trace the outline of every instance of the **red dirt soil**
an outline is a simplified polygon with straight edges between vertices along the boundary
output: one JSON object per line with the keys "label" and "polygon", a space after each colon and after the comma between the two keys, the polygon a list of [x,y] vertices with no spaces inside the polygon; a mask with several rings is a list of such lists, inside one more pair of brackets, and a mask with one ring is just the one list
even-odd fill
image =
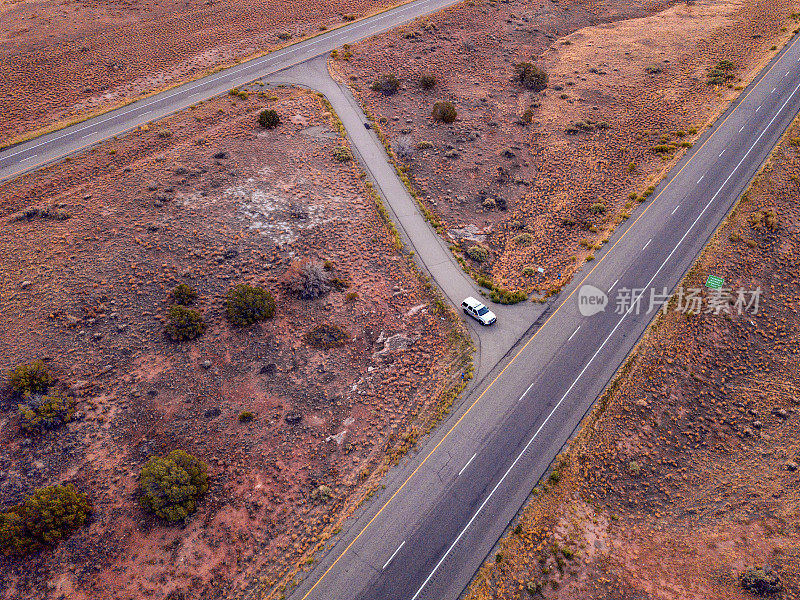
{"label": "red dirt soil", "polygon": [[0,100],[0,144],[19,135],[88,111],[115,104],[195,77],[215,67],[257,53],[272,50],[287,43],[284,33],[298,38],[341,23],[344,16],[361,16],[397,3],[390,0],[336,0],[312,3],[300,3],[283,0],[50,0],[1,0],[0,5]]}
{"label": "red dirt soil", "polygon": [[[800,207],[800,123],[798,119],[766,167],[682,283],[683,289],[702,288],[708,274],[721,274],[731,289],[762,290],[758,312],[709,314],[705,303],[701,314],[689,315],[672,310],[657,320],[567,452],[555,462],[556,472],[523,509],[518,526],[499,543],[498,556],[484,566],[472,586],[467,600],[541,598],[744,600],[760,597],[744,589],[740,577],[750,567],[770,566],[779,576],[783,591],[763,597],[800,599],[800,338]],[[768,211],[776,211],[776,222],[771,228],[763,218]]]}
{"label": "red dirt soil", "polygon": [[[478,242],[491,250],[486,263],[468,262],[507,288],[543,292],[557,290],[636,205],[627,196],[644,192],[682,153],[681,143],[691,143],[709,119],[721,111],[766,60],[797,26],[795,2],[752,0],[686,3],[606,0],[602,2],[529,0],[516,3],[468,2],[355,46],[352,59],[331,61],[332,69],[351,85],[393,143],[405,136],[417,150],[406,162],[412,183],[422,194],[426,206],[439,216],[461,253]],[[525,89],[514,76],[514,63],[531,60],[550,74],[549,88],[537,94]],[[729,87],[708,85],[707,71],[723,58],[738,65]],[[432,121],[431,106],[438,100],[452,100],[460,116],[451,126]],[[385,73],[396,73],[402,83],[399,93],[388,95],[369,89],[372,82]],[[418,80],[425,73],[437,76],[436,86],[430,91],[421,90]],[[606,128],[566,129],[580,121],[606,124]],[[662,158],[653,147],[672,143],[679,147]],[[531,124],[522,120],[528,107]]]}
{"label": "red dirt soil", "polygon": [[[15,404],[4,390],[0,434],[0,494],[5,508],[40,486],[70,481],[90,496],[94,511],[90,523],[56,547],[29,558],[0,560],[3,599],[162,598],[172,590],[183,590],[186,598],[223,598],[251,584],[254,577],[276,579],[342,517],[373,482],[367,480],[403,440],[414,415],[434,404],[453,365],[451,329],[398,251],[353,163],[334,161],[334,149],[343,145],[317,95],[284,89],[243,100],[227,97],[209,102],[64,162],[0,187],[5,204],[0,215],[0,298],[0,371],[39,357],[45,359],[64,394],[73,394],[78,402],[76,419],[60,429],[29,437],[21,431]],[[142,512],[136,501],[137,474],[149,456],[181,447],[210,464],[211,490],[185,525],[169,526]],[[261,324],[232,329],[224,318],[223,295],[240,281],[265,286],[277,296],[277,316]],[[208,330],[194,341],[175,343],[165,337],[163,323],[171,289],[180,281],[195,286]],[[347,283],[318,300],[300,300],[286,286],[302,261],[329,261],[329,275]],[[337,324],[350,335],[345,345],[325,351],[309,347],[304,336],[318,324]],[[276,108],[283,122],[275,131],[257,128],[257,112],[266,105]],[[46,206],[66,214],[66,220],[46,219],[23,211]],[[324,483],[333,491],[329,501],[314,499],[313,490]],[[251,422],[238,422],[243,410],[256,414]]]}

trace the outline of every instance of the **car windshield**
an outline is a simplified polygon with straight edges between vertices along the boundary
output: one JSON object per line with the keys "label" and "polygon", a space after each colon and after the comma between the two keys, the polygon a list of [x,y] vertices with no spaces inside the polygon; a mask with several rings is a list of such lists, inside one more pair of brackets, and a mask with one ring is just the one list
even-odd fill
{"label": "car windshield", "polygon": [[482,316],[489,312],[488,308],[484,306],[481,306],[477,308],[477,314],[480,316]]}

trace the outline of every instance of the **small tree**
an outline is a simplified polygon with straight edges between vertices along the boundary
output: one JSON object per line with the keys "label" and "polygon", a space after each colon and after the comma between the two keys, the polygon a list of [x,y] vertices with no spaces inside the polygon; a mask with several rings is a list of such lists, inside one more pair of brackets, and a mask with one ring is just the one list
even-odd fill
{"label": "small tree", "polygon": [[271,109],[264,109],[259,115],[258,119],[260,126],[261,126],[267,129],[272,129],[276,127],[280,124],[280,118],[278,114],[275,110]]}
{"label": "small tree", "polygon": [[385,74],[380,77],[371,84],[370,89],[383,93],[385,95],[390,95],[394,94],[399,90],[400,82],[396,75],[392,74]]}
{"label": "small tree", "polygon": [[432,112],[432,116],[434,120],[443,122],[448,124],[454,122],[457,117],[457,111],[454,105],[448,101],[436,102],[433,107]]}
{"label": "small tree", "polygon": [[203,317],[198,311],[179,305],[174,305],[169,308],[167,315],[167,322],[165,326],[165,330],[168,336],[175,341],[179,341],[195,339],[204,332],[205,328]]}
{"label": "small tree", "polygon": [[141,505],[150,512],[168,521],[174,522],[184,519],[195,511],[197,500],[208,491],[207,465],[193,456],[181,450],[174,450],[165,457],[151,457],[142,469],[140,474],[139,489],[141,493]]}
{"label": "small tree", "polygon": [[197,291],[192,287],[184,283],[179,284],[173,289],[172,294],[173,299],[176,304],[187,306],[192,304],[198,297]]}
{"label": "small tree", "polygon": [[529,89],[536,91],[542,90],[546,88],[549,80],[548,74],[537,66],[529,62],[522,62],[514,65],[515,73],[520,83]]}
{"label": "small tree", "polygon": [[750,567],[741,575],[741,583],[744,589],[752,593],[763,595],[776,593],[781,591],[782,587],[779,575],[773,569],[767,566],[761,567]]}
{"label": "small tree", "polygon": [[30,432],[39,432],[46,429],[53,429],[65,423],[70,421],[75,412],[74,402],[71,398],[65,399],[56,394],[46,395],[36,393],[32,394],[27,392],[24,397],[24,402],[17,405],[22,419],[21,427]]}
{"label": "small tree", "polygon": [[58,485],[41,488],[25,498],[23,502],[0,514],[0,552],[6,555],[17,554],[25,554],[47,545],[53,545],[65,538],[86,521],[91,511],[87,496],[77,491],[73,485],[69,484],[65,486]]}
{"label": "small tree", "polygon": [[420,78],[419,83],[420,87],[424,90],[430,90],[436,85],[437,81],[435,76],[431,74],[423,74]]}
{"label": "small tree", "polygon": [[246,284],[238,284],[229,290],[226,295],[226,316],[233,325],[243,326],[268,319],[274,316],[276,306],[274,298],[270,292],[259,287],[250,286]]}
{"label": "small tree", "polygon": [[39,360],[35,360],[30,363],[19,365],[13,370],[9,372],[9,382],[14,392],[20,395],[27,393],[45,393],[49,387],[53,383],[53,379],[43,361]]}

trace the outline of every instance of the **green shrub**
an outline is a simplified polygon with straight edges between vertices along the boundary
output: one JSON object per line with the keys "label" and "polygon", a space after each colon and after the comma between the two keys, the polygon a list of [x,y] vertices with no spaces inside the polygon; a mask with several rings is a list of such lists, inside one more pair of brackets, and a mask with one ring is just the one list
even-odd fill
{"label": "green shrub", "polygon": [[500,304],[511,305],[527,300],[528,296],[523,290],[511,291],[498,287],[494,287],[490,293],[490,297],[492,301]]}
{"label": "green shrub", "polygon": [[741,584],[744,589],[755,594],[763,595],[781,592],[782,586],[779,576],[774,570],[767,566],[761,567],[750,567],[741,575]]}
{"label": "green shrub", "polygon": [[247,91],[241,90],[235,87],[229,91],[229,95],[235,97],[239,98],[246,101],[249,97],[249,93]]}
{"label": "green shrub", "polygon": [[423,74],[420,78],[419,83],[420,87],[425,90],[429,90],[433,88],[436,84],[437,80],[435,76],[430,74]]}
{"label": "green shrub", "polygon": [[159,517],[172,522],[184,519],[195,511],[197,501],[208,489],[207,465],[193,456],[181,450],[174,450],[164,457],[152,456],[140,471],[139,489],[141,494],[140,502],[143,508]]}
{"label": "green shrub", "polygon": [[728,60],[721,60],[714,67],[710,69],[707,75],[707,83],[710,85],[721,85],[726,83],[734,77],[733,72],[737,66],[734,63]]}
{"label": "green shrub", "polygon": [[548,74],[537,66],[529,62],[522,62],[514,65],[515,73],[520,83],[529,89],[536,91],[544,90],[547,87],[549,80]]}
{"label": "green shrub", "polygon": [[534,242],[534,238],[531,234],[527,233],[523,233],[516,236],[512,239],[513,244],[517,246],[524,247],[530,246]]}
{"label": "green shrub", "polygon": [[536,269],[532,266],[523,266],[522,271],[523,275],[528,276],[532,276],[536,273]]}
{"label": "green shrub", "polygon": [[277,112],[273,109],[266,109],[261,111],[258,118],[259,125],[267,129],[272,129],[276,127],[280,124],[280,118]]}
{"label": "green shrub", "polygon": [[339,146],[334,149],[333,154],[335,160],[339,162],[347,162],[352,160],[353,156],[349,148],[345,146]]}
{"label": "green shrub", "polygon": [[39,360],[35,360],[29,363],[19,365],[13,370],[9,372],[9,382],[13,391],[21,396],[27,393],[44,393],[54,381],[43,361]]}
{"label": "green shrub", "polygon": [[70,421],[75,412],[74,402],[71,398],[65,399],[56,394],[48,395],[26,392],[24,396],[24,402],[18,405],[21,418],[21,425],[24,430],[31,432],[39,432],[46,429],[53,429],[65,423]]}
{"label": "green shrub", "polygon": [[337,325],[329,324],[320,324],[306,334],[305,338],[307,343],[314,348],[329,349],[344,344],[349,337],[345,331]]}
{"label": "green shrub", "polygon": [[184,283],[180,283],[172,290],[172,296],[175,303],[181,305],[191,305],[198,297],[197,291],[192,287]]}
{"label": "green shrub", "polygon": [[485,247],[478,245],[469,247],[466,252],[469,257],[477,262],[481,263],[486,261],[489,257],[489,250]]}
{"label": "green shrub", "polygon": [[628,471],[631,476],[635,477],[640,474],[641,468],[637,461],[631,461],[628,465]]}
{"label": "green shrub", "polygon": [[254,419],[254,414],[250,411],[243,411],[239,414],[238,418],[239,422],[245,423],[250,421]]}
{"label": "green shrub", "polygon": [[243,326],[268,319],[274,316],[276,307],[274,298],[270,292],[259,287],[255,287],[244,284],[238,284],[229,290],[226,295],[226,316],[233,325]]}
{"label": "green shrub", "polygon": [[346,301],[351,302],[355,302],[358,298],[358,293],[354,291],[353,291],[346,293]]}
{"label": "green shrub", "polygon": [[385,95],[393,95],[399,90],[400,82],[396,75],[392,74],[386,74],[381,76],[370,85],[370,89],[383,93]]}
{"label": "green shrub", "polygon": [[606,204],[598,202],[591,205],[588,211],[594,214],[604,214],[606,211]]}
{"label": "green shrub", "polygon": [[167,312],[167,321],[165,327],[165,331],[173,341],[179,341],[195,339],[204,332],[205,326],[202,315],[198,311],[179,305],[172,305]]}
{"label": "green shrub", "polygon": [[443,122],[448,124],[454,122],[457,117],[457,111],[454,105],[448,101],[444,101],[442,102],[436,102],[433,107],[432,112],[432,116],[434,120]]}
{"label": "green shrub", "polygon": [[0,514],[0,551],[5,555],[26,554],[44,546],[57,544],[84,523],[90,514],[91,509],[87,496],[78,492],[72,484],[64,486],[58,485],[41,488],[26,497],[21,504],[12,507],[7,511]]}
{"label": "green shrub", "polygon": [[333,490],[328,486],[323,484],[312,490],[311,497],[312,501],[317,502],[324,502],[331,498],[333,494]]}
{"label": "green shrub", "polygon": [[170,138],[173,136],[173,132],[168,129],[164,129],[157,132],[157,137],[165,139]]}

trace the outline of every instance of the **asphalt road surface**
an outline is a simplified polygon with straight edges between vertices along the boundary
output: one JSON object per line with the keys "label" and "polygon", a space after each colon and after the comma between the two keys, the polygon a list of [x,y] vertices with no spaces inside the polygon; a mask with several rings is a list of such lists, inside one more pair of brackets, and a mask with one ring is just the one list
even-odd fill
{"label": "asphalt road surface", "polygon": [[[330,550],[292,593],[291,599],[346,600],[434,600],[457,599],[534,486],[638,340],[656,313],[648,312],[652,289],[658,294],[673,290],[794,118],[800,105],[800,46],[797,35],[681,162],[650,202],[639,207],[624,229],[620,230],[552,306],[545,322],[482,392],[475,391],[445,425],[413,456],[387,475],[385,490],[353,518]],[[606,310],[584,317],[577,307],[583,284],[610,296]],[[629,302],[617,310],[618,298],[625,295],[641,299],[639,311]],[[731,279],[736,273],[719,273]]]}
{"label": "asphalt road surface", "polygon": [[368,18],[357,21],[211,75],[128,105],[100,116],[0,151],[0,182],[48,164],[100,142],[174,113],[200,101],[226,93],[231,89],[329,52],[347,43],[353,43],[456,3],[460,0],[417,0]]}
{"label": "asphalt road surface", "polygon": [[323,93],[346,128],[351,145],[360,163],[381,195],[401,236],[406,249],[414,251],[417,262],[434,281],[454,307],[459,307],[461,301],[469,295],[485,301],[497,316],[497,324],[487,328],[470,319],[466,319],[478,352],[474,358],[476,383],[480,382],[530,330],[547,308],[542,304],[525,302],[512,306],[493,304],[480,296],[480,290],[470,276],[463,272],[445,241],[425,220],[388,158],[383,145],[374,132],[363,127],[367,118],[348,88],[334,81],[327,70],[327,57],[320,57],[263,79],[270,83],[283,83],[307,87]]}

